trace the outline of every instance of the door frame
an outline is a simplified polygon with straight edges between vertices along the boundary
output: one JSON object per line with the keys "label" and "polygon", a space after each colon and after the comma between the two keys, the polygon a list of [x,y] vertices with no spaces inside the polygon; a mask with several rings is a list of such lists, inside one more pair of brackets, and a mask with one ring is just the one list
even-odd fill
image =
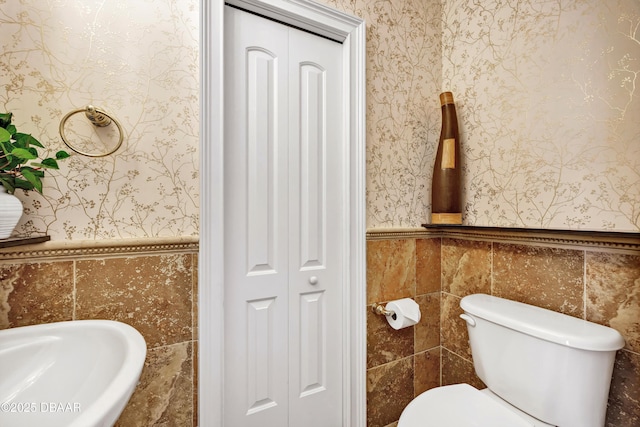
{"label": "door frame", "polygon": [[[343,252],[348,255],[345,260],[343,317],[348,324],[343,343],[343,427],[364,427],[366,423],[366,301],[365,138],[365,24],[363,20],[308,0],[226,0],[229,4],[343,43],[345,96],[345,111],[349,111],[345,128],[345,138],[349,141],[343,154],[347,160],[345,174],[348,178],[345,190],[346,221],[349,229],[343,240]],[[199,425],[206,427],[223,427],[224,383],[224,263],[224,181],[223,177],[224,93],[224,0],[200,0],[200,206],[200,237],[198,267],[198,368],[198,397]]]}

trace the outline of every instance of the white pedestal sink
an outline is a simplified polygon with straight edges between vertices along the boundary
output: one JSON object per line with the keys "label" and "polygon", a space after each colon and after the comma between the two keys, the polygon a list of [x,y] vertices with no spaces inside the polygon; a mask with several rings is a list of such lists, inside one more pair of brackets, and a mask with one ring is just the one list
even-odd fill
{"label": "white pedestal sink", "polygon": [[140,376],[146,355],[146,344],[141,334],[131,326],[116,321],[98,320],[79,320],[14,328],[0,331],[0,427],[111,427],[119,417],[134,390]]}

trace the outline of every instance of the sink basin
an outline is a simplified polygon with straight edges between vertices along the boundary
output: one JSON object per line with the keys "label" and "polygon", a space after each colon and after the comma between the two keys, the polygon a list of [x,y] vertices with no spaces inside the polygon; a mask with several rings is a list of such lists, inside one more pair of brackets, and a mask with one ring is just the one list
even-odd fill
{"label": "sink basin", "polygon": [[12,328],[0,331],[0,427],[32,427],[37,426],[58,427],[110,427],[115,423],[132,394],[140,376],[146,354],[146,344],[141,334],[134,328],[121,322],[102,320],[81,320]]}

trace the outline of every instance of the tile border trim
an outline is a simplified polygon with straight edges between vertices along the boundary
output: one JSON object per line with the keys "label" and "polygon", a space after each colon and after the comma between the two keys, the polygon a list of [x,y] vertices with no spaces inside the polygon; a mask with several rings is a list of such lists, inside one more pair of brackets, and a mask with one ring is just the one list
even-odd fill
{"label": "tile border trim", "polygon": [[525,229],[494,228],[476,227],[445,227],[440,227],[398,229],[369,229],[366,234],[367,240],[400,239],[419,238],[423,239],[434,238],[445,238],[486,241],[516,244],[525,244],[539,246],[608,252],[624,253],[640,255],[640,233],[591,232],[585,231]]}
{"label": "tile border trim", "polygon": [[52,241],[36,244],[0,249],[0,262],[5,261],[63,260],[74,259],[99,258],[129,256],[170,254],[181,253],[198,253],[199,247],[199,238],[195,236],[182,236],[178,237],[154,238],[111,239],[107,240],[57,241]]}

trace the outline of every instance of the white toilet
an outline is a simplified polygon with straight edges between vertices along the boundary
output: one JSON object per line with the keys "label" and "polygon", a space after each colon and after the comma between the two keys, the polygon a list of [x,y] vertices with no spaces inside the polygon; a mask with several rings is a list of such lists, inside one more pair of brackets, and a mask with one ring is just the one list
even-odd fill
{"label": "white toilet", "polygon": [[622,336],[614,329],[537,307],[483,294],[476,294],[462,298],[461,306],[465,313],[460,316],[467,322],[475,371],[488,388],[479,390],[467,384],[458,384],[431,389],[416,397],[402,413],[397,427],[604,427],[608,395],[616,351],[625,345]]}

